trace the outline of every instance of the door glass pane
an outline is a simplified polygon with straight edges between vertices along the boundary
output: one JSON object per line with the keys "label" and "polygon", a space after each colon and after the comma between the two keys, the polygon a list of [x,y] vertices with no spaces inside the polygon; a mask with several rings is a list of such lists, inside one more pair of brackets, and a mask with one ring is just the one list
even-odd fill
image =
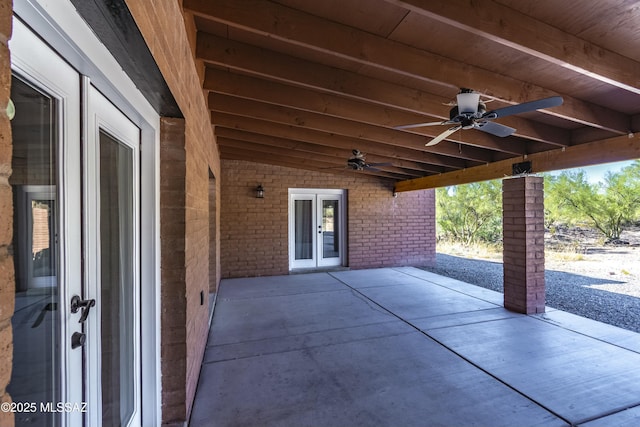
{"label": "door glass pane", "polygon": [[37,412],[15,412],[15,426],[37,425],[56,426],[60,423],[59,415],[54,412],[40,411],[40,403],[61,402],[60,373],[60,307],[57,275],[58,267],[58,225],[56,194],[58,184],[56,155],[58,148],[57,117],[57,101],[14,76],[12,80],[11,96],[16,108],[16,114],[11,123],[13,136],[12,173],[10,180],[14,196],[13,239],[12,243],[16,283],[15,292],[15,311],[12,318],[13,336],[13,362],[8,390],[14,402],[32,402],[37,404]]}
{"label": "door glass pane", "polygon": [[101,314],[101,341],[102,411],[103,425],[114,426],[126,425],[134,410],[134,289],[134,263],[133,208],[133,171],[132,150],[102,131],[100,137],[100,223],[101,277],[100,292]]}
{"label": "door glass pane", "polygon": [[313,210],[313,200],[294,200],[294,211],[295,257],[296,260],[309,259],[313,259]]}
{"label": "door glass pane", "polygon": [[322,205],[322,244],[323,258],[334,258],[339,257],[339,223],[338,200],[323,200]]}

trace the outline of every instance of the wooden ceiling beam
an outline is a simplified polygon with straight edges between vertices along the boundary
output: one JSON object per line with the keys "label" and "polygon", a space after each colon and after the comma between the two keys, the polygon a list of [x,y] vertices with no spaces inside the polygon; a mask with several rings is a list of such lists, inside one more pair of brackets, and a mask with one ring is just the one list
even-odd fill
{"label": "wooden ceiling beam", "polygon": [[[425,147],[426,143],[432,138],[438,135],[444,129],[428,127],[431,131],[427,137],[416,134],[355,121],[338,118],[293,108],[221,94],[211,93],[209,97],[209,108],[214,111],[247,116],[289,125],[316,130],[395,145],[410,147],[424,147],[425,151],[444,154],[446,147],[441,143],[432,147]],[[468,132],[463,132],[451,137],[447,141],[455,141],[459,138],[459,143],[467,146],[476,147],[476,150],[495,150],[517,155],[526,153],[526,147],[514,137],[501,138],[491,137],[485,133],[476,131]]]}
{"label": "wooden ceiling beam", "polygon": [[[553,91],[505,76],[496,77],[492,72],[424,51],[381,37],[270,2],[260,1],[253,2],[250,8],[233,0],[184,0],[185,8],[197,15],[247,31],[313,50],[384,70],[448,87],[470,87],[482,90],[484,95],[512,104],[558,95]],[[629,128],[628,117],[564,95],[565,105],[543,111],[544,113],[625,134]],[[198,57],[206,61],[209,56],[203,53],[209,42],[201,34],[198,38]],[[594,107],[599,114],[593,114]],[[577,110],[582,115],[576,115]]]}
{"label": "wooden ceiling beam", "polygon": [[[425,120],[445,119],[448,111],[437,98],[426,92],[368,77],[364,75],[308,61],[266,49],[200,32],[198,39],[197,56],[207,63],[294,85],[362,100],[400,109],[406,111],[425,115]],[[431,112],[436,113],[431,117],[427,117]],[[400,125],[405,123],[394,123]]]}
{"label": "wooden ceiling beam", "polygon": [[[229,127],[216,126],[215,131],[216,135],[232,138],[241,138],[248,141],[263,143],[269,143],[274,139],[288,142],[290,148],[297,149],[302,144],[320,145],[341,150],[348,153],[355,149],[371,154],[379,155],[389,158],[393,161],[414,161],[423,166],[426,172],[439,173],[479,164],[475,162],[471,162],[451,157],[442,156],[408,148],[398,147],[370,142],[365,145],[363,141],[329,134],[324,132],[312,131],[305,131],[289,126],[284,126],[258,120],[239,119],[231,115],[227,115],[221,119]],[[300,149],[305,149],[304,145]]]}
{"label": "wooden ceiling beam", "polygon": [[[283,82],[287,84],[299,86],[350,97],[419,114],[426,114],[433,117],[425,117],[424,121],[448,119],[448,108],[442,105],[452,100],[429,93],[332,67],[310,62],[273,51],[204,33],[199,33],[197,54],[204,62]],[[588,103],[564,96],[562,108],[564,119],[593,127],[616,130],[628,128],[628,116]],[[548,138],[551,143],[568,145],[569,139],[565,133],[560,132],[555,138]],[[502,123],[517,129],[518,125],[510,120],[514,117],[507,117]]]}
{"label": "wooden ceiling beam", "polygon": [[[335,165],[324,169],[348,169],[347,164],[347,159],[352,156],[344,156],[340,158],[321,154],[304,152],[271,146],[253,143],[239,140],[220,137],[216,139],[221,147],[225,147],[242,150],[246,152],[252,152],[256,153],[255,162],[260,163],[262,153],[273,154],[283,158],[311,160],[315,162]],[[425,173],[420,173],[404,170],[393,165],[394,166],[382,166],[376,167],[381,172],[397,174],[399,176],[403,175],[407,179],[425,176]],[[368,155],[366,161],[368,164],[377,162],[370,160]]]}
{"label": "wooden ceiling beam", "polygon": [[336,169],[338,170],[331,169],[333,165],[310,160],[286,158],[279,157],[279,156],[262,153],[248,153],[243,150],[239,150],[224,146],[220,148],[222,159],[242,160],[257,163],[256,159],[259,155],[260,160],[259,163],[268,164],[292,168],[310,170],[330,174],[352,175],[354,174],[380,178],[381,179],[396,181],[403,178],[404,175],[400,175],[386,172],[382,172],[367,170],[357,171]]}
{"label": "wooden ceiling beam", "polygon": [[[304,88],[234,73],[219,69],[207,68],[204,88],[216,93],[240,97],[282,106],[287,106],[303,110],[378,126],[393,127],[400,123],[418,123],[426,121],[424,116],[389,107]],[[532,123],[528,120],[512,117],[508,120],[500,122],[517,129],[517,136],[556,145],[557,134],[565,134],[567,141],[562,146],[568,145],[568,133],[564,130],[539,123]],[[515,147],[522,144],[514,144],[515,141],[495,137],[479,132],[473,132],[466,135],[464,143],[475,146],[513,153]],[[416,133],[433,138],[446,127],[430,127],[412,130]],[[524,153],[515,151],[515,155]]]}
{"label": "wooden ceiling beam", "polygon": [[[344,163],[348,158],[352,157],[352,149],[342,148],[338,148],[306,142],[298,141],[226,128],[217,127],[215,131],[218,142],[222,139],[248,142],[261,145],[268,147],[274,147],[302,153],[307,156],[318,154],[335,157]],[[367,161],[374,163],[392,162],[394,166],[404,169],[416,171],[417,176],[436,173],[441,173],[451,169],[419,162],[401,159],[401,158],[378,155],[378,154],[365,153]]]}
{"label": "wooden ceiling beam", "polygon": [[567,33],[551,25],[542,22],[513,9],[494,2],[470,2],[466,0],[448,0],[443,2],[428,0],[385,0],[427,17],[428,17],[540,59],[596,80],[640,95],[640,63]]}
{"label": "wooden ceiling beam", "polygon": [[637,136],[630,137],[626,135],[608,139],[572,146],[565,149],[558,149],[532,154],[525,157],[504,160],[481,166],[425,177],[395,183],[395,191],[400,192],[428,189],[508,177],[512,175],[512,164],[524,161],[531,161],[533,173],[544,172],[628,160],[640,158],[640,146]]}
{"label": "wooden ceiling beam", "polygon": [[[485,147],[476,147],[468,144],[468,140],[473,138],[460,132],[457,136],[461,141],[455,143],[453,137],[435,146],[429,147],[424,146],[430,140],[421,135],[335,118],[286,107],[279,106],[222,95],[213,94],[209,99],[210,108],[214,113],[218,112],[259,119],[277,123],[349,137],[391,145],[416,149],[438,154],[455,156],[477,161],[491,160],[493,154]],[[527,153],[521,144],[503,142],[501,151],[515,155]],[[212,123],[216,123],[214,118]]]}
{"label": "wooden ceiling beam", "polygon": [[[448,170],[453,170],[480,164],[488,163],[485,162],[470,161],[453,157],[443,156],[403,147],[398,147],[334,135],[325,132],[305,130],[255,119],[251,119],[225,114],[218,113],[219,121],[215,128],[216,135],[228,136],[231,131],[245,132],[251,134],[263,135],[269,138],[280,138],[295,142],[318,144],[341,149],[349,152],[354,149],[371,154],[378,155],[394,159],[401,159],[425,164],[427,168],[444,168]],[[244,138],[256,138],[250,136]],[[426,172],[437,172],[430,170]]]}
{"label": "wooden ceiling beam", "polygon": [[[207,34],[201,34],[198,39],[198,54],[205,62],[288,84],[339,95],[417,114],[423,115],[422,120],[414,121],[388,123],[392,126],[449,119],[449,108],[445,104],[452,100],[434,94],[339,69],[305,61],[275,52]],[[561,129],[539,123],[534,125],[516,117],[507,117],[499,121],[503,124],[518,129],[518,134],[528,138],[563,146],[570,145],[569,133]],[[606,111],[602,112],[593,106],[572,112],[565,107],[565,111],[582,118],[588,116],[593,123],[600,119],[607,123],[618,123],[617,116],[612,119]],[[214,85],[209,78],[204,85]],[[419,128],[413,131],[420,134]]]}
{"label": "wooden ceiling beam", "polygon": [[[272,80],[233,73],[225,70],[207,67],[204,89],[217,93],[240,97],[285,106],[289,106],[303,110],[315,112],[381,126],[392,127],[407,123],[419,123],[426,119],[437,121],[440,117],[429,117],[378,103],[373,103],[340,95],[333,92],[320,91],[298,86],[276,82]],[[446,111],[446,107],[441,110]]]}
{"label": "wooden ceiling beam", "polygon": [[458,169],[482,163],[486,163],[490,161],[471,161],[453,156],[445,156],[405,147],[400,147],[363,140],[355,138],[343,137],[329,133],[298,128],[261,120],[222,113],[216,113],[215,133],[221,128],[227,128],[271,136],[341,148],[350,150],[357,149],[363,152],[372,153],[389,157],[406,159],[454,169]]}

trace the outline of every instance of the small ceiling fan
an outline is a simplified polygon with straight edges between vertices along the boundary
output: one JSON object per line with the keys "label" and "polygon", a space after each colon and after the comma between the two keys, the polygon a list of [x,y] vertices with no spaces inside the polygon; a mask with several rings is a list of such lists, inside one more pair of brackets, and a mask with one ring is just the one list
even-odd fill
{"label": "small ceiling fan", "polygon": [[476,129],[500,137],[505,137],[514,133],[516,129],[497,123],[492,120],[503,117],[561,105],[563,101],[562,97],[556,96],[487,111],[485,103],[480,100],[480,94],[475,92],[471,89],[461,88],[457,96],[457,103],[450,111],[450,119],[446,121],[412,124],[394,127],[399,130],[426,126],[447,125],[454,125],[427,143],[426,146],[432,146],[437,144],[460,129]]}
{"label": "small ceiling fan", "polygon": [[365,159],[365,154],[356,149],[352,149],[352,157],[347,160],[347,167],[350,169],[359,171],[363,170],[378,171],[380,170],[375,168],[378,166],[392,166],[392,163],[367,163]]}

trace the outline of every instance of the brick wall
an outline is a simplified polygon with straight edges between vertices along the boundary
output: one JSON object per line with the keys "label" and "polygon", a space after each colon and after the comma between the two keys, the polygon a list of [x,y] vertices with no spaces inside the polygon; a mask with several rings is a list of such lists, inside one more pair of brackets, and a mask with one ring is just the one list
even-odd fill
{"label": "brick wall", "polygon": [[510,310],[527,314],[541,313],[545,311],[544,235],[544,207],[543,178],[534,176],[503,179],[503,249],[504,291],[504,307]]}
{"label": "brick wall", "polygon": [[[0,402],[10,401],[11,398],[6,391],[11,375],[13,349],[11,319],[14,310],[15,294],[14,263],[9,247],[12,239],[13,225],[12,220],[13,216],[12,191],[8,180],[11,173],[12,144],[10,123],[4,111],[10,97],[10,84],[11,80],[10,59],[7,43],[11,35],[12,0],[0,0],[0,362]],[[13,426],[14,420],[12,413],[0,411],[0,427]]]}
{"label": "brick wall", "polygon": [[[347,190],[347,263],[351,269],[409,265],[427,265],[435,263],[435,200],[433,191],[421,191],[400,193],[397,198],[392,198],[392,186],[375,179],[356,173],[341,175],[331,174],[225,159],[222,163],[222,179],[220,243],[222,277],[234,277],[287,274],[289,266],[288,245],[288,188],[330,188]],[[264,199],[256,199],[254,190],[259,183],[265,187]]]}
{"label": "brick wall", "polygon": [[220,263],[219,252],[220,254],[219,245],[220,243],[218,238],[219,230],[219,209],[217,209],[217,202],[216,179],[210,171],[209,178],[209,263],[209,293],[216,293],[220,279],[220,272],[218,267]]}
{"label": "brick wall", "polygon": [[[175,236],[171,237],[161,232],[161,238],[171,238],[184,247],[184,262],[181,268],[171,272],[173,283],[164,282],[170,269],[167,263],[163,268],[163,295],[167,286],[172,294],[180,296],[172,301],[166,300],[162,301],[163,325],[162,358],[168,357],[167,364],[163,364],[163,403],[163,424],[180,424],[187,420],[192,406],[208,332],[209,246],[209,171],[218,178],[220,165],[207,106],[202,89],[200,75],[194,66],[192,49],[186,33],[180,1],[125,0],[184,117],[184,161],[183,190],[184,200],[180,214],[184,216],[184,231],[174,230]],[[184,369],[183,381],[171,376],[172,372],[171,360],[176,361],[178,370]],[[163,262],[167,262],[173,250],[163,245],[162,250]],[[164,331],[164,321],[170,319],[175,328]],[[172,165],[168,165],[161,160],[161,177]],[[216,205],[219,206],[219,179],[216,180]],[[165,332],[173,341],[164,341]],[[199,304],[204,291],[204,305]],[[172,221],[162,225],[171,227]]]}
{"label": "brick wall", "polygon": [[185,281],[186,287],[187,373],[186,390],[188,413],[190,413],[196,389],[208,334],[209,325],[208,321],[209,260],[209,167],[206,156],[194,155],[197,151],[195,146],[199,141],[200,136],[190,133],[189,128],[187,132],[186,149],[187,153],[186,164],[185,189],[186,193],[185,232],[185,262],[186,270]]}
{"label": "brick wall", "polygon": [[163,420],[169,422],[181,421],[187,418],[186,395],[186,375],[187,371],[185,275],[186,271],[185,256],[185,168],[186,164],[184,119],[161,119],[160,163],[161,161],[160,198],[161,268],[161,304],[163,308],[161,314],[161,360],[163,395],[162,393]]}

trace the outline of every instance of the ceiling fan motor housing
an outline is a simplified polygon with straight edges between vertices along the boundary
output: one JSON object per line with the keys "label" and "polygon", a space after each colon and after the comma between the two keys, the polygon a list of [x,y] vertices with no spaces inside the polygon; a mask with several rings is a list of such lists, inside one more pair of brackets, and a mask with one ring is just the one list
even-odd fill
{"label": "ceiling fan motor housing", "polygon": [[347,166],[354,170],[363,170],[366,164],[364,159],[357,157],[356,158],[352,158],[347,161]]}

